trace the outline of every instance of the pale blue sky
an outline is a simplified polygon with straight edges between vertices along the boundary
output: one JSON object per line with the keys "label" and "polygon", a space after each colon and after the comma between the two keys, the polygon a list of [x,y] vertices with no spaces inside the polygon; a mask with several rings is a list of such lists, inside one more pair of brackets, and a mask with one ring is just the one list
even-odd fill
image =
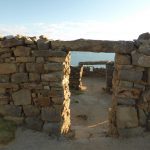
{"label": "pale blue sky", "polygon": [[142,32],[148,32],[150,25],[150,0],[0,0],[0,34],[16,34],[37,35],[44,34],[54,39],[70,39],[83,38],[106,39],[115,39],[113,40],[122,39],[131,39],[135,37]]}

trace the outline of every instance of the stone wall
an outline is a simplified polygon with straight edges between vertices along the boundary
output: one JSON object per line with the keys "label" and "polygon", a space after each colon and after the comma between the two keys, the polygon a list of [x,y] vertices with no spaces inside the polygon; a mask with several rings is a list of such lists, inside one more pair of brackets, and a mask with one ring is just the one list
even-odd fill
{"label": "stone wall", "polygon": [[146,33],[141,35],[140,35],[138,39],[134,41],[134,48],[133,50],[129,52],[125,52],[121,51],[117,53],[116,52],[115,61],[115,69],[113,79],[113,96],[112,101],[113,99],[112,107],[110,110],[110,114],[109,118],[110,122],[110,130],[111,134],[118,134],[123,135],[128,133],[131,134],[135,129],[139,130],[140,128],[138,127],[144,127],[142,128],[150,129],[150,34]]}
{"label": "stone wall", "polygon": [[71,66],[70,80],[69,87],[70,85],[70,89],[79,90],[82,88],[82,81],[81,80],[83,72],[83,66]]}
{"label": "stone wall", "polygon": [[110,63],[109,61],[106,65],[106,90],[107,92],[111,92],[112,88],[112,83],[114,68],[114,63],[112,60]]}
{"label": "stone wall", "polygon": [[[88,66],[84,66],[83,69],[83,77],[105,77],[106,75],[106,68],[97,68],[93,67],[89,66],[91,67]],[[91,71],[90,67],[91,68],[93,69]]]}
{"label": "stone wall", "polygon": [[51,50],[51,43],[49,40],[42,36],[38,39],[34,38],[15,36],[17,37],[8,36],[0,39],[0,116],[7,120],[11,120],[20,125],[22,124],[29,128],[36,130],[43,130],[50,133],[61,134],[68,132],[70,128],[70,112],[69,108],[70,102],[70,94],[68,85],[69,81],[70,67],[70,53],[55,49],[56,50]]}

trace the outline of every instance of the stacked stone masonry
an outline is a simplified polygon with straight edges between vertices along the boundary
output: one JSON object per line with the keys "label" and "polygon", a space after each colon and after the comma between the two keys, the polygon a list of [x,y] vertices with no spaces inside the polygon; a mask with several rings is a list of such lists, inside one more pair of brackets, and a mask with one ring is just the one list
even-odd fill
{"label": "stacked stone masonry", "polygon": [[83,71],[83,66],[71,66],[70,80],[69,87],[70,85],[70,89],[79,90],[81,90],[82,86],[82,80],[81,82]]}
{"label": "stacked stone masonry", "polygon": [[150,36],[149,32],[144,34],[140,35],[138,39],[134,41],[134,47],[132,51],[128,52],[121,52],[116,53],[115,58],[115,69],[113,77],[113,99],[112,97],[113,103],[112,107],[110,110],[110,130],[111,134],[121,134],[119,135],[126,133],[131,132],[134,128],[143,127],[147,129],[150,129]]}
{"label": "stacked stone masonry", "polygon": [[134,41],[110,41],[88,40],[64,41],[50,41],[41,35],[39,39],[33,37],[9,36],[0,38],[0,116],[5,119],[14,121],[18,125],[23,124],[32,129],[37,130],[42,130],[50,133],[61,134],[67,133],[70,128],[70,108],[69,110],[70,102],[69,80],[70,72],[70,54],[68,50],[78,51],[82,50],[96,52],[116,52],[113,76],[113,87],[112,106],[109,110],[109,133],[112,135],[122,134],[135,129],[139,127],[143,127],[150,130],[150,33],[145,33],[140,35],[138,39]]}
{"label": "stacked stone masonry", "polygon": [[0,38],[0,116],[7,120],[13,121],[18,125],[22,124],[31,129],[47,132],[53,134],[60,134],[67,133],[70,128],[70,111],[69,107],[70,103],[69,80],[70,68],[70,53],[58,49],[52,50],[51,47],[51,42],[46,38],[41,35],[39,39],[19,36],[14,37],[10,36]]}

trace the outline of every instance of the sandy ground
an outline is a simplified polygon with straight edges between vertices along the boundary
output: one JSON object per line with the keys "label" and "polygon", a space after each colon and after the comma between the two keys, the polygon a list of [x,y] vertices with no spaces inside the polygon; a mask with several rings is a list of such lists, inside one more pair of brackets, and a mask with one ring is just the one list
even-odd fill
{"label": "sandy ground", "polygon": [[0,146],[0,150],[51,150],[49,149],[58,150],[101,150],[150,150],[150,133],[145,133],[140,136],[133,137],[129,138],[115,138],[107,137],[106,134],[108,128],[107,111],[111,103],[111,95],[105,93],[102,89],[105,85],[104,79],[94,78],[84,78],[83,83],[87,89],[82,93],[74,92],[77,94],[73,94],[71,98],[71,112],[72,128],[75,132],[75,139],[71,140],[61,138],[60,140],[50,137],[43,133],[37,132],[30,130],[19,128],[16,134],[16,139],[7,146]]}

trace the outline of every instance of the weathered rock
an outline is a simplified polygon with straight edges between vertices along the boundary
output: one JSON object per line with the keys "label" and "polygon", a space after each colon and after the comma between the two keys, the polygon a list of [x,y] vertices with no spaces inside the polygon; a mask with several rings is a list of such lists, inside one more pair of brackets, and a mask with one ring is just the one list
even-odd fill
{"label": "weathered rock", "polygon": [[7,75],[0,75],[0,83],[5,83],[9,82],[9,76]]}
{"label": "weathered rock", "polygon": [[12,93],[12,97],[15,105],[27,105],[31,104],[31,94],[30,90],[24,89],[22,89],[16,92]]}
{"label": "weathered rock", "polygon": [[119,87],[127,87],[132,88],[133,86],[133,82],[124,81],[120,80],[119,83]]}
{"label": "weathered rock", "polygon": [[142,80],[143,72],[139,71],[127,70],[119,70],[118,73],[118,78],[121,80],[130,81],[134,82],[137,81],[141,81]]}
{"label": "weathered rock", "polygon": [[145,113],[142,109],[139,109],[139,113],[138,111],[139,115],[139,123],[141,126],[145,126],[146,124],[147,117]]}
{"label": "weathered rock", "polygon": [[10,89],[11,88],[15,90],[19,89],[19,88],[18,84],[12,83],[0,83],[0,88]]}
{"label": "weathered rock", "polygon": [[148,68],[148,83],[150,86],[150,68]]}
{"label": "weathered rock", "polygon": [[9,48],[0,48],[0,54],[7,53],[7,52],[11,52],[11,49]]}
{"label": "weathered rock", "polygon": [[27,117],[25,120],[26,127],[33,130],[41,131],[42,129],[43,122],[37,117]]}
{"label": "weathered rock", "polygon": [[35,62],[35,57],[16,57],[16,62],[22,63],[31,62]]}
{"label": "weathered rock", "polygon": [[11,82],[18,83],[28,82],[28,74],[26,73],[16,73],[12,75],[11,78]]}
{"label": "weathered rock", "polygon": [[43,73],[44,71],[44,65],[41,63],[27,63],[26,66],[26,68],[28,72],[39,73]]}
{"label": "weathered rock", "polygon": [[142,89],[130,88],[117,88],[117,92],[116,90],[118,97],[122,98],[126,98],[139,99],[140,98],[141,90]]}
{"label": "weathered rock", "polygon": [[138,121],[137,112],[135,108],[133,107],[128,107],[118,106],[117,109],[117,115],[116,113],[117,117],[117,127],[120,128],[133,128],[138,126]]}
{"label": "weathered rock", "polygon": [[118,105],[122,105],[131,106],[135,106],[136,102],[136,100],[135,99],[127,98],[117,98],[117,101]]}
{"label": "weathered rock", "polygon": [[4,119],[10,121],[14,122],[16,125],[22,125],[24,122],[24,117],[19,117],[9,116],[5,116]]}
{"label": "weathered rock", "polygon": [[53,103],[57,105],[62,105],[64,101],[64,98],[62,97],[53,97],[52,100]]}
{"label": "weathered rock", "polygon": [[19,117],[21,116],[22,108],[20,106],[10,105],[0,105],[0,115],[4,116],[8,116]]}
{"label": "weathered rock", "polygon": [[138,50],[139,52],[145,55],[146,55],[150,56],[150,45],[146,44],[148,45],[143,44],[145,45],[141,45]]}
{"label": "weathered rock", "polygon": [[61,111],[60,106],[56,107],[56,104],[54,108],[54,106],[52,107],[42,108],[42,112],[41,117],[43,121],[56,122],[60,122],[61,120]]}
{"label": "weathered rock", "polygon": [[56,82],[61,80],[63,76],[62,77],[62,72],[53,72],[55,73],[43,74],[41,76],[41,80],[44,81],[56,81]]}
{"label": "weathered rock", "polygon": [[41,38],[37,40],[37,45],[39,50],[47,50],[51,48],[51,42],[46,38],[42,36],[39,37]]}
{"label": "weathered rock", "polygon": [[25,72],[25,65],[26,64],[23,63],[19,64],[19,72],[23,72],[21,73]]}
{"label": "weathered rock", "polygon": [[0,105],[4,105],[9,103],[8,102],[10,101],[10,96],[9,95],[5,93],[3,95],[1,92],[0,97]]}
{"label": "weathered rock", "polygon": [[63,65],[60,63],[47,63],[45,64],[44,65],[44,70],[49,72],[50,71],[59,71],[63,70]]}
{"label": "weathered rock", "polygon": [[44,57],[37,57],[36,60],[37,63],[44,63],[45,59],[44,61]]}
{"label": "weathered rock", "polygon": [[52,103],[50,97],[39,97],[40,98],[36,98],[34,101],[36,105],[43,107],[48,107],[52,105]]}
{"label": "weathered rock", "polygon": [[138,40],[146,40],[150,39],[150,33],[148,32],[144,33],[143,32],[140,36],[139,34]]}
{"label": "weathered rock", "polygon": [[13,52],[14,50],[14,55],[17,56],[29,56],[31,51],[31,48],[29,47],[22,46],[18,46],[15,48],[14,48]]}
{"label": "weathered rock", "polygon": [[150,90],[145,90],[147,91],[143,92],[143,98],[145,102],[150,102]]}
{"label": "weathered rock", "polygon": [[65,57],[66,56],[66,52],[62,51],[54,50],[56,51],[50,50],[39,50],[37,51],[32,51],[32,55],[38,57]]}
{"label": "weathered rock", "polygon": [[64,62],[65,61],[65,57],[48,57],[48,61],[51,62]]}
{"label": "weathered rock", "polygon": [[29,80],[32,81],[40,81],[40,74],[36,73],[29,73]]}
{"label": "weathered rock", "polygon": [[150,67],[150,56],[142,55],[141,55],[138,60],[138,62],[139,66],[146,67]]}
{"label": "weathered rock", "polygon": [[131,56],[129,55],[116,54],[115,57],[115,61],[117,64],[124,65],[130,65],[131,63]]}
{"label": "weathered rock", "polygon": [[16,46],[23,45],[23,40],[22,39],[12,38],[10,39],[6,39],[1,41],[0,46],[0,47],[4,48],[7,47],[11,47]]}
{"label": "weathered rock", "polygon": [[12,57],[12,53],[4,53],[3,55],[2,53],[0,57],[3,58],[8,58]]}
{"label": "weathered rock", "polygon": [[7,63],[3,63],[1,64],[0,65],[0,74],[8,74],[15,73],[17,70],[17,68],[15,64]]}
{"label": "weathered rock", "polygon": [[27,106],[23,106],[23,110],[25,114],[25,116],[30,117],[34,116],[38,116],[40,113],[40,109],[38,107],[31,105],[25,105]]}
{"label": "weathered rock", "polygon": [[43,130],[45,132],[51,135],[54,135],[52,134],[57,135],[60,133],[60,123],[44,123]]}
{"label": "weathered rock", "polygon": [[43,89],[43,87],[41,83],[23,83],[19,86],[21,86],[21,88],[26,89],[31,89],[29,90],[36,89],[34,90],[39,89]]}

